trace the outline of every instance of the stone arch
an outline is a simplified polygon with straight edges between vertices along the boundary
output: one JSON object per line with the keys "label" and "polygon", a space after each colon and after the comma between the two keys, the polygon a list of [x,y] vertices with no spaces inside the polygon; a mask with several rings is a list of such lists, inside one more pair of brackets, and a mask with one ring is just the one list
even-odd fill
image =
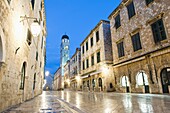
{"label": "stone arch", "polygon": [[3,31],[0,25],[0,62],[5,62],[6,54],[6,47],[5,49],[6,45],[5,36]]}
{"label": "stone arch", "polygon": [[170,67],[170,64],[167,64],[165,65],[160,66],[157,72],[158,75],[157,75],[160,79],[161,75],[160,77],[162,69]]}

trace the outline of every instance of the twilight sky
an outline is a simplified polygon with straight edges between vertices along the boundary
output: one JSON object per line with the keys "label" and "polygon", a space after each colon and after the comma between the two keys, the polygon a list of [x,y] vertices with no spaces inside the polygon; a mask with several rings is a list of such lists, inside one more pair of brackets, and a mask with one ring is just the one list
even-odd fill
{"label": "twilight sky", "polygon": [[60,65],[60,48],[61,38],[65,33],[69,36],[70,40],[70,57],[74,54],[76,47],[80,47],[80,44],[97,24],[101,19],[108,20],[108,17],[111,13],[119,4],[121,0],[45,0],[46,15],[47,23],[47,36],[46,51],[47,49],[46,56],[47,54],[46,62],[46,66],[45,70],[48,70],[53,75],[57,69]]}

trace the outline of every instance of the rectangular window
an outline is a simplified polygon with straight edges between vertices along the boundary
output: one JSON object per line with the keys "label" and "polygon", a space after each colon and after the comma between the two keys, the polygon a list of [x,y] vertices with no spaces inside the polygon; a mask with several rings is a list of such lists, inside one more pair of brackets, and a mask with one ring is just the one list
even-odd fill
{"label": "rectangular window", "polygon": [[91,56],[91,66],[95,65],[94,64],[94,56],[95,55]]}
{"label": "rectangular window", "polygon": [[140,36],[138,32],[137,34],[136,34],[131,37],[134,51],[136,51],[142,49],[140,38]]}
{"label": "rectangular window", "polygon": [[145,0],[147,6],[148,5],[150,4],[150,3],[154,1],[155,0]]}
{"label": "rectangular window", "polygon": [[135,15],[135,10],[133,1],[128,5],[127,6],[127,7],[129,19]]}
{"label": "rectangular window", "polygon": [[96,42],[100,41],[99,40],[99,31],[97,31],[96,34]]}
{"label": "rectangular window", "polygon": [[100,61],[100,52],[98,52],[97,55],[97,63],[101,62]]}
{"label": "rectangular window", "polygon": [[36,77],[36,72],[34,75],[33,87],[33,91],[35,89]]}
{"label": "rectangular window", "polygon": [[84,46],[82,46],[82,52],[84,55]]}
{"label": "rectangular window", "polygon": [[85,62],[83,60],[83,71],[85,68]]}
{"label": "rectangular window", "polygon": [[161,19],[157,21],[151,25],[154,39],[155,43],[159,42],[166,39],[166,35],[163,23],[162,19]]}
{"label": "rectangular window", "polygon": [[121,25],[120,16],[120,15],[119,13],[115,18],[115,26],[117,30]]}
{"label": "rectangular window", "polygon": [[34,10],[35,0],[31,0],[32,9]]}
{"label": "rectangular window", "polygon": [[86,43],[86,52],[88,49],[88,40]]}
{"label": "rectangular window", "polygon": [[41,45],[41,50],[43,47],[43,38],[42,36]]}
{"label": "rectangular window", "polygon": [[91,48],[93,45],[93,36],[91,39]]}
{"label": "rectangular window", "polygon": [[30,30],[28,30],[27,33],[27,41],[28,45],[31,45],[32,40],[32,36]]}
{"label": "rectangular window", "polygon": [[36,52],[36,61],[38,61],[38,52]]}
{"label": "rectangular window", "polygon": [[89,65],[89,60],[87,58],[86,62],[86,66],[88,69]]}
{"label": "rectangular window", "polygon": [[7,0],[8,2],[9,5],[11,1],[11,0]]}
{"label": "rectangular window", "polygon": [[118,52],[118,56],[120,57],[124,56],[124,50],[123,41],[117,44]]}

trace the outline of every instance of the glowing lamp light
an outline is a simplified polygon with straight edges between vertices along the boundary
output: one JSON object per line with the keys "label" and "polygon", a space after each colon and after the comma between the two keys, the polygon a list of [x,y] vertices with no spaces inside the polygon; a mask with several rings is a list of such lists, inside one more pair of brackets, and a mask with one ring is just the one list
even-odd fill
{"label": "glowing lamp light", "polygon": [[80,80],[80,76],[76,76],[76,80],[79,81]]}
{"label": "glowing lamp light", "polygon": [[31,32],[34,37],[36,37],[40,34],[41,30],[40,26],[37,20],[35,20],[31,25]]}
{"label": "glowing lamp light", "polygon": [[50,72],[48,71],[46,71],[45,74],[47,76],[49,76]]}

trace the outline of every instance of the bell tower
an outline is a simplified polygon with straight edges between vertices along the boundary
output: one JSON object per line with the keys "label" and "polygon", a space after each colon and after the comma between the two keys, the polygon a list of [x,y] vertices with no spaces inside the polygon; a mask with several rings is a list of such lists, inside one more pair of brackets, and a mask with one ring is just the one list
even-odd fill
{"label": "bell tower", "polygon": [[61,71],[61,75],[64,76],[64,67],[67,62],[69,59],[69,48],[70,44],[69,41],[69,37],[67,35],[63,35],[62,37],[60,51],[60,63]]}

